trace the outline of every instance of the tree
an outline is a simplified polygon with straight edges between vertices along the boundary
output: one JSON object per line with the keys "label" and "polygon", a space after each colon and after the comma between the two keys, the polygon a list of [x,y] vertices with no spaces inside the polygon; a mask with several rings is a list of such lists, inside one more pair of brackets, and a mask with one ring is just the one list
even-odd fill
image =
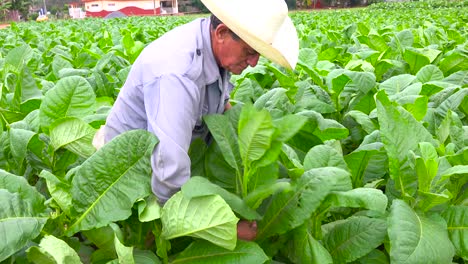
{"label": "tree", "polygon": [[11,13],[14,15],[10,18],[13,20],[17,20],[18,19],[17,16],[19,14],[23,17],[27,17],[29,8],[31,4],[31,0],[11,0],[11,4],[9,9]]}
{"label": "tree", "polygon": [[11,1],[9,0],[0,0],[0,20],[4,21],[5,20],[6,20],[9,13],[9,11],[11,7]]}

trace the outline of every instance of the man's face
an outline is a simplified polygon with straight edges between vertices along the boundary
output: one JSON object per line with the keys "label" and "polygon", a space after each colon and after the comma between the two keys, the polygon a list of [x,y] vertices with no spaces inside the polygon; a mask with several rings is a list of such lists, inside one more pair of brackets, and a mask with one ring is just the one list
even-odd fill
{"label": "man's face", "polygon": [[259,59],[259,53],[253,49],[241,39],[234,39],[228,28],[221,36],[218,40],[222,40],[217,42],[216,41],[217,47],[213,47],[219,66],[220,66],[234,74],[240,74],[248,66],[255,67]]}

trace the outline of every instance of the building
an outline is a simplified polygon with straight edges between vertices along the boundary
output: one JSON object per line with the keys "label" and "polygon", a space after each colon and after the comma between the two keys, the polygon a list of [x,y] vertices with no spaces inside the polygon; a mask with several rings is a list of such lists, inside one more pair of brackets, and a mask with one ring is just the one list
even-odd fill
{"label": "building", "polygon": [[104,17],[113,12],[119,11],[127,16],[140,16],[151,15],[170,14],[174,14],[178,13],[178,4],[177,0],[83,0],[84,6],[86,13],[86,17]]}
{"label": "building", "polygon": [[78,18],[83,18],[86,16],[86,12],[81,8],[81,4],[76,2],[74,2],[69,4],[69,15],[70,17],[75,19]]}

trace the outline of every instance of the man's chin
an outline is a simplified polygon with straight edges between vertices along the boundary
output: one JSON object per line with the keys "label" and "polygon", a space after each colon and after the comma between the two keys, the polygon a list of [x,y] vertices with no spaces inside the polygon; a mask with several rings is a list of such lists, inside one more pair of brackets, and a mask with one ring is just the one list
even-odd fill
{"label": "man's chin", "polygon": [[244,69],[245,71],[246,67],[234,67],[236,68],[232,68],[228,70],[233,74],[238,75],[242,73]]}

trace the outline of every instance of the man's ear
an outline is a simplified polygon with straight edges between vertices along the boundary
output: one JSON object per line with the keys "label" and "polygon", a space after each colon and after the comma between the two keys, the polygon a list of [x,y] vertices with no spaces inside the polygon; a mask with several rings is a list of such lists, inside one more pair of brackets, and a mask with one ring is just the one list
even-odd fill
{"label": "man's ear", "polygon": [[214,32],[214,34],[216,41],[222,43],[228,36],[230,32],[230,29],[224,24],[219,24],[216,28]]}

